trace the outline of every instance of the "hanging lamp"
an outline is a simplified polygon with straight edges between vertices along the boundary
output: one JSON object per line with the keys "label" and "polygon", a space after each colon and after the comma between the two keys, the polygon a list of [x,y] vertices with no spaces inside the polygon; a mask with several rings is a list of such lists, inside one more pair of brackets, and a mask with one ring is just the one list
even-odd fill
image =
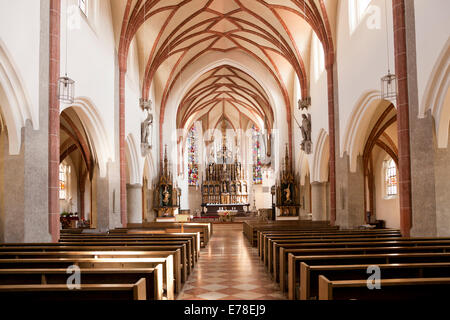
{"label": "hanging lamp", "polygon": [[67,104],[71,104],[74,102],[75,88],[75,81],[67,76],[67,67],[68,45],[68,19],[67,0],[66,1],[66,38],[66,42],[65,75],[58,79],[58,98],[60,102]]}
{"label": "hanging lamp", "polygon": [[395,104],[397,97],[397,79],[396,75],[391,73],[390,70],[389,48],[389,44],[387,11],[387,5],[385,0],[385,19],[386,31],[387,51],[388,71],[386,75],[381,78],[381,99],[387,100],[392,102]]}

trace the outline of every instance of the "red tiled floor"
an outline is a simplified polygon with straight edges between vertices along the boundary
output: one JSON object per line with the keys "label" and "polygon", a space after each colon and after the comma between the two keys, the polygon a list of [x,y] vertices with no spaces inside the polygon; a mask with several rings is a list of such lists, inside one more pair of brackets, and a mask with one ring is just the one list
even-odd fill
{"label": "red tiled floor", "polygon": [[279,290],[268,274],[258,256],[257,249],[252,247],[244,237],[242,231],[242,225],[238,224],[216,224],[214,227],[214,233],[207,247],[202,249],[199,261],[184,288],[177,298],[181,300],[201,300],[205,299],[216,300],[276,300],[285,299],[285,295]]}

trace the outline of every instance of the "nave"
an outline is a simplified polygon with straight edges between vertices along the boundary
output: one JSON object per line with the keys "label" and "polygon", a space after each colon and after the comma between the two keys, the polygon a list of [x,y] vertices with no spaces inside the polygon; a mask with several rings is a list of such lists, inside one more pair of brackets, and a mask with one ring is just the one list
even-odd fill
{"label": "nave", "polygon": [[201,250],[198,264],[193,274],[184,286],[183,290],[177,298],[179,300],[284,300],[285,296],[281,292],[278,285],[271,279],[263,264],[258,257],[257,249],[251,246],[249,242],[244,238],[242,224],[214,224],[214,233],[207,247]]}

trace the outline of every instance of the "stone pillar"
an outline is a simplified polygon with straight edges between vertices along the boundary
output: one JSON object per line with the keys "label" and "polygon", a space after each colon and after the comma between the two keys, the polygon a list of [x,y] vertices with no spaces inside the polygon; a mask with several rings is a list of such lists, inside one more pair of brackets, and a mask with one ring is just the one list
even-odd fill
{"label": "stone pillar", "polygon": [[322,221],[327,219],[327,182],[311,182],[311,192],[312,220],[317,221],[319,220]]}
{"label": "stone pillar", "polygon": [[4,133],[0,135],[0,229],[0,242],[18,243],[29,242],[47,242],[51,241],[48,222],[48,203],[47,193],[41,191],[47,187],[48,179],[47,165],[48,161],[47,143],[48,139],[48,132],[46,128],[38,131],[33,130],[31,124],[28,120],[22,132],[21,152],[17,155],[9,155],[8,137]]}
{"label": "stone pillar", "polygon": [[336,171],[339,173],[337,181],[337,189],[336,187],[337,197],[336,205],[337,217],[336,224],[343,228],[355,228],[363,224],[364,224],[364,178],[362,157],[358,155],[357,164],[357,168],[355,173],[350,171],[350,165],[349,156],[345,153],[343,157],[337,157],[338,161],[336,163]]}
{"label": "stone pillar", "polygon": [[[435,190],[436,194],[436,226],[437,236],[442,237],[450,237],[450,199],[448,195],[448,190],[450,190],[450,172],[449,168],[450,158],[450,145],[446,149],[437,149],[435,156],[435,178],[436,186]],[[412,230],[416,230],[415,226]],[[416,221],[415,217],[414,221]]]}
{"label": "stone pillar", "polygon": [[427,112],[424,118],[418,119],[419,108],[417,76],[415,25],[414,1],[405,1],[405,15],[407,70],[408,101],[410,134],[410,151],[412,156],[410,160],[411,178],[412,223],[411,236],[437,236],[437,209],[436,196],[439,191],[436,181],[441,179],[442,175],[436,175],[435,181],[435,163],[434,122],[430,112]]}
{"label": "stone pillar", "polygon": [[394,47],[395,59],[395,71],[398,81],[397,110],[398,138],[399,180],[398,178],[400,207],[400,228],[403,236],[410,236],[410,231],[412,224],[411,176],[410,143],[409,110],[407,56],[407,43],[405,13],[405,0],[393,0],[392,4],[393,8]]}
{"label": "stone pillar", "polygon": [[142,184],[126,184],[127,194],[127,208],[128,214],[127,219],[128,223],[142,223]]}

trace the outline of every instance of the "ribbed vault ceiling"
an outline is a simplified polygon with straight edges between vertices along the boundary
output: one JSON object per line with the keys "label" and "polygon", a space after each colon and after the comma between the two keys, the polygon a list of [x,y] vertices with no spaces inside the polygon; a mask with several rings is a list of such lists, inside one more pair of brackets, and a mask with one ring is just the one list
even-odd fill
{"label": "ribbed vault ceiling", "polygon": [[272,128],[274,116],[273,108],[285,107],[289,129],[291,124],[292,94],[293,80],[295,76],[299,79],[302,97],[308,96],[308,86],[311,34],[315,33],[324,47],[326,60],[330,61],[334,59],[333,37],[334,32],[332,27],[337,5],[336,0],[112,0],[112,11],[118,47],[120,69],[126,70],[127,58],[131,42],[135,39],[138,53],[142,97],[148,98],[151,84],[155,88],[157,104],[160,108],[160,123],[164,122],[166,103],[176,81],[182,79],[187,66],[199,61],[207,54],[217,53],[218,59],[231,51],[237,51],[252,58],[268,76],[274,78],[283,96],[285,106],[270,106],[268,97],[257,81],[241,70],[227,66],[214,69],[201,76],[182,99],[177,114],[177,127],[183,127],[217,107],[227,110],[227,116],[232,124],[236,125],[229,113],[235,111],[234,118],[245,117],[268,128]]}

